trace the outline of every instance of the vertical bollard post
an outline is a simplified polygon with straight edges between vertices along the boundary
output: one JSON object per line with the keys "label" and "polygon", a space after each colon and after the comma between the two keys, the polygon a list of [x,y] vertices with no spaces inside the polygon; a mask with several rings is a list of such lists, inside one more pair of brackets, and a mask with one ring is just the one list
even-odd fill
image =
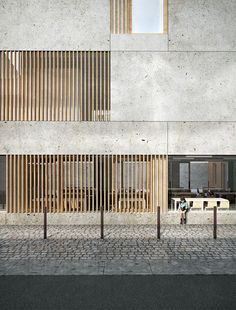
{"label": "vertical bollard post", "polygon": [[47,239],[47,208],[48,207],[44,206],[44,239]]}
{"label": "vertical bollard post", "polygon": [[158,206],[157,209],[157,239],[160,239],[160,206]]}
{"label": "vertical bollard post", "polygon": [[100,207],[101,213],[101,239],[104,239],[104,207],[102,206]]}
{"label": "vertical bollard post", "polygon": [[213,219],[214,217],[213,230],[213,238],[216,239],[217,237],[217,208],[218,207],[214,206],[214,214]]}

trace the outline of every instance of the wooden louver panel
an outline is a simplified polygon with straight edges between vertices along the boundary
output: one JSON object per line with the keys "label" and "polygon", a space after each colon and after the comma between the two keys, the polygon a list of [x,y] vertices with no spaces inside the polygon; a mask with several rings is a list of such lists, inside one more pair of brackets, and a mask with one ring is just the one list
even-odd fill
{"label": "wooden louver panel", "polygon": [[96,212],[100,210],[100,206],[103,205],[106,212],[126,212],[130,213],[149,212],[155,212],[157,205],[161,206],[162,213],[168,210],[168,174],[167,169],[168,159],[166,155],[7,155],[6,161],[7,173],[7,211],[11,213],[35,213],[42,212],[45,205],[50,213],[77,212]]}
{"label": "wooden louver panel", "polygon": [[110,52],[49,51],[0,51],[0,121],[110,121]]}
{"label": "wooden louver panel", "polygon": [[111,28],[111,33],[118,34],[132,33],[132,0],[110,0],[110,6],[111,14],[110,12]]}

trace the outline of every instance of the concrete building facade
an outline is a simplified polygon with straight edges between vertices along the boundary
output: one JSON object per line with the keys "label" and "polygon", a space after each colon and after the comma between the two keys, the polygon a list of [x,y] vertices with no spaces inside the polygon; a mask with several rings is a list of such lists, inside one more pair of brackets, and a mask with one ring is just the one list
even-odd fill
{"label": "concrete building facade", "polygon": [[[0,119],[0,155],[6,155],[13,162],[16,155],[34,156],[84,155],[89,156],[106,156],[106,169],[104,164],[99,168],[114,171],[123,159],[132,167],[134,162],[142,162],[143,193],[148,187],[148,175],[157,192],[148,201],[153,204],[150,213],[155,212],[155,204],[161,204],[163,214],[168,211],[170,200],[167,196],[170,185],[168,158],[192,156],[193,161],[201,161],[209,155],[209,161],[227,161],[227,171],[231,171],[232,184],[236,184],[236,113],[236,0],[169,0],[165,2],[167,10],[167,20],[166,33],[111,33],[112,25],[113,4],[118,5],[121,11],[129,1],[91,0],[50,0],[30,1],[0,0],[0,51],[5,52],[26,51],[55,52],[107,52],[109,69],[109,87],[107,96],[110,98],[109,117],[103,120],[57,121],[36,120],[32,121]],[[236,187],[225,186],[219,187],[221,192],[226,191],[236,192]],[[120,176],[120,188],[126,188]],[[130,175],[133,168],[126,169]],[[113,193],[112,180],[110,187]],[[98,214],[90,215],[91,219]],[[123,197],[127,197],[125,189]],[[214,158],[221,155],[221,159]],[[143,175],[147,175],[146,182]],[[136,200],[135,196],[129,200]]]}

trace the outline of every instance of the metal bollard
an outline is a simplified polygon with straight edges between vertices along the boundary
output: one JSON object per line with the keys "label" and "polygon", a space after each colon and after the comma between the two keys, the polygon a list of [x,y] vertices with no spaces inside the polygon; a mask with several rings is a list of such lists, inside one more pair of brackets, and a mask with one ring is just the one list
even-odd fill
{"label": "metal bollard", "polygon": [[44,239],[47,239],[47,208],[45,205],[44,210]]}
{"label": "metal bollard", "polygon": [[104,239],[104,207],[102,206],[100,207],[101,213],[101,239]]}
{"label": "metal bollard", "polygon": [[160,239],[160,206],[158,206],[157,209],[157,239]]}
{"label": "metal bollard", "polygon": [[213,211],[214,212],[213,215],[213,238],[216,239],[217,239],[217,208],[215,205]]}

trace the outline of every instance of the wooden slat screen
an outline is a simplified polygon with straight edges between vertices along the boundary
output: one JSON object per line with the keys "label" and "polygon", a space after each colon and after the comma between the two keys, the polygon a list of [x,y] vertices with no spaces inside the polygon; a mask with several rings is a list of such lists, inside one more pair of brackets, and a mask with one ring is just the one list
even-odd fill
{"label": "wooden slat screen", "polygon": [[110,121],[110,53],[106,52],[56,51],[0,51],[0,121]]}
{"label": "wooden slat screen", "polygon": [[110,0],[110,6],[111,14],[110,12],[111,28],[111,33],[117,34],[132,33],[132,0]]}
{"label": "wooden slat screen", "polygon": [[96,212],[100,210],[100,206],[104,204],[104,209],[108,212],[127,212],[131,213],[144,212],[155,212],[157,205],[160,205],[162,212],[168,211],[168,175],[167,170],[168,159],[166,155],[7,155],[7,194],[7,211],[11,213],[35,213],[42,212],[45,205],[50,213],[59,212]]}

